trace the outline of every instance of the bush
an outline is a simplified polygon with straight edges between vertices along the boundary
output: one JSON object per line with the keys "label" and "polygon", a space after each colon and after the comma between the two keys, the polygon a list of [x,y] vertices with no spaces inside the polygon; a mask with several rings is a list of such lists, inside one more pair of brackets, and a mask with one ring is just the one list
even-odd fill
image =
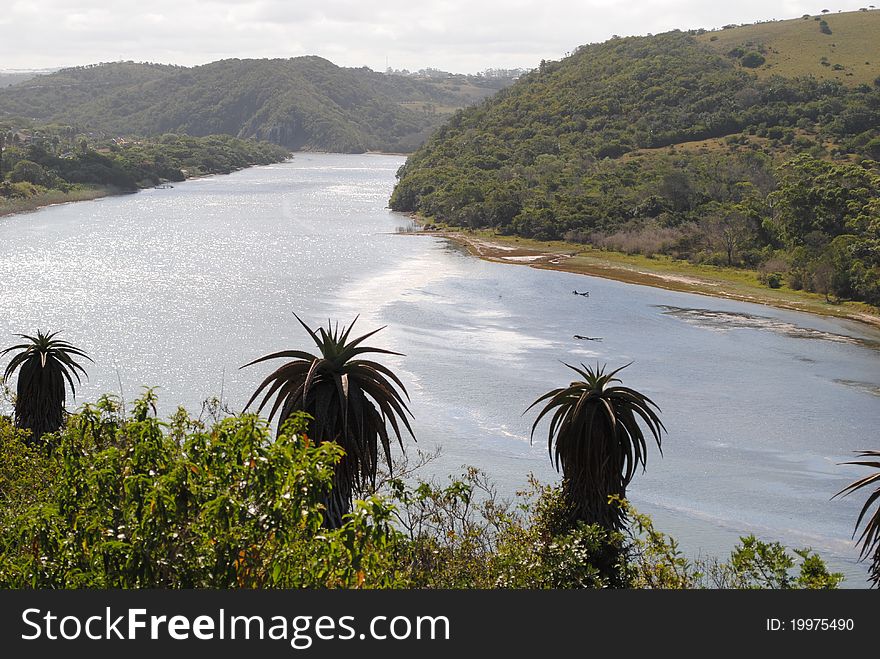
{"label": "bush", "polygon": [[37,588],[776,588],[836,587],[842,577],[828,572],[820,557],[805,549],[790,555],[781,545],[744,537],[727,562],[701,560],[691,563],[681,555],[674,540],[654,529],[651,520],[617,499],[632,527],[625,533],[609,532],[597,526],[569,523],[561,488],[532,483],[516,505],[498,499],[487,475],[473,468],[441,485],[434,481],[404,482],[414,469],[398,465],[399,478],[380,478],[380,492],[364,492],[340,530],[322,529],[322,504],[341,450],[335,443],[314,444],[303,433],[308,417],[295,415],[273,442],[267,424],[252,414],[219,419],[208,425],[180,410],[166,423],[155,418],[155,397],[148,391],[125,417],[114,399],[106,396],[69,418],[67,427],[40,446],[29,448],[23,435],[0,416],[0,587]]}
{"label": "bush", "polygon": [[118,406],[109,397],[71,417],[48,460],[56,478],[35,488],[37,503],[5,516],[0,541],[0,587],[70,588],[200,587],[361,587],[394,585],[394,544],[400,536],[390,527],[390,509],[377,498],[359,502],[346,524],[337,531],[318,533],[322,518],[320,504],[342,451],[333,443],[311,444],[303,434],[304,416],[293,419],[273,443],[266,423],[251,415],[229,418],[209,428],[180,411],[167,425],[154,418],[155,400],[150,392],[137,402],[130,418],[120,419]]}
{"label": "bush", "polygon": [[692,563],[682,555],[675,540],[655,529],[650,518],[635,511],[624,501],[632,524],[632,544],[631,555],[633,587],[656,589],[813,589],[836,589],[845,577],[840,573],[831,573],[822,559],[809,548],[794,550],[793,557],[781,543],[761,541],[752,535],[741,537],[726,563],[713,558],[701,558]]}
{"label": "bush", "polygon": [[37,163],[29,160],[19,160],[9,173],[8,177],[11,182],[16,183],[29,183],[45,187],[51,187],[57,178]]}
{"label": "bush", "polygon": [[741,65],[748,68],[757,68],[765,63],[765,57],[757,51],[750,51],[742,56],[740,60]]}

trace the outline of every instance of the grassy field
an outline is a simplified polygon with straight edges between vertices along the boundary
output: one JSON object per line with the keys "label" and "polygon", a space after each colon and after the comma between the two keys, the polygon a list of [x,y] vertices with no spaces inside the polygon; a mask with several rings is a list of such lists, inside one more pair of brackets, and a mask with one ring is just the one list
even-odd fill
{"label": "grassy field", "polygon": [[507,236],[500,236],[490,231],[463,231],[452,228],[439,227],[434,233],[464,244],[475,255],[488,260],[595,276],[636,284],[750,302],[821,315],[850,319],[880,327],[880,310],[863,303],[827,301],[823,295],[793,290],[785,286],[772,290],[758,280],[758,272],[744,269],[697,265],[663,256],[650,258],[595,249],[590,247],[561,241],[545,242]]}
{"label": "grassy field", "polygon": [[[763,51],[766,63],[754,71],[760,76],[781,75],[789,77],[807,75],[822,79],[833,79],[854,85],[863,83],[870,84],[880,75],[880,54],[877,47],[880,42],[880,9],[841,13],[815,14],[807,18],[762,23],[708,32],[698,37],[704,43],[725,54],[735,47],[746,46],[747,50]],[[822,34],[818,18],[827,22],[832,34]]]}

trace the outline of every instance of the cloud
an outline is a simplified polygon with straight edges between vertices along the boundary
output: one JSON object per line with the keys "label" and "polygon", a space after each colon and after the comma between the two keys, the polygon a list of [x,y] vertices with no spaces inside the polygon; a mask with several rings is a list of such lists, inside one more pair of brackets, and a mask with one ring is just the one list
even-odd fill
{"label": "cloud", "polygon": [[[472,72],[491,67],[533,67],[542,59],[557,59],[580,44],[605,40],[612,35],[656,33],[676,28],[719,27],[725,24],[777,18],[792,18],[818,10],[816,3],[797,0],[740,0],[735,3],[711,3],[695,0],[540,0],[449,0],[418,3],[403,1],[326,0],[306,3],[281,0],[154,0],[148,3],[132,0],[15,0],[0,15],[0,61],[5,68],[35,68],[120,60],[155,61],[191,65],[229,57],[288,57],[315,53],[342,65],[384,69],[386,61],[395,68],[419,69],[430,66],[453,71]],[[845,9],[858,9],[858,2]]]}

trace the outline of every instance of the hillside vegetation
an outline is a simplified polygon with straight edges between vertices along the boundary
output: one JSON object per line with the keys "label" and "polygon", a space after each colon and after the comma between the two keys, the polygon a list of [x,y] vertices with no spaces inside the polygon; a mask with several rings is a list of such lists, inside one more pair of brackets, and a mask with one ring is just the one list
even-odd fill
{"label": "hillside vegetation", "polygon": [[[837,588],[843,575],[831,572],[818,554],[744,536],[727,558],[686,560],[673,539],[654,529],[651,519],[622,502],[633,521],[627,533],[608,532],[596,525],[566,524],[561,489],[534,483],[515,503],[501,500],[488,476],[473,467],[449,481],[391,478],[381,490],[360,493],[353,512],[337,530],[323,527],[323,502],[342,452],[337,443],[308,441],[306,420],[298,414],[276,439],[265,422],[252,415],[210,419],[191,418],[182,407],[168,422],[155,418],[155,396],[149,391],[126,415],[119,402],[107,395],[70,418],[62,431],[37,446],[0,414],[0,489],[5,499],[0,511],[0,588],[224,588],[478,589],[599,588],[665,589],[746,588],[800,589]],[[603,573],[598,567],[609,546],[625,557]]]}
{"label": "hillside vegetation", "polygon": [[248,166],[280,162],[291,155],[287,149],[270,143],[242,140],[225,135],[198,137],[169,134],[137,141],[117,140],[90,144],[84,137],[75,134],[70,127],[48,126],[28,136],[31,141],[28,145],[21,144],[19,134],[0,125],[0,166],[0,215],[27,210],[46,204],[86,199],[112,192],[131,192],[169,181],[180,181],[193,176],[228,173]]}
{"label": "hillside vegetation", "polygon": [[[741,48],[733,53],[718,46],[722,36],[750,34],[750,26],[704,34],[675,32],[649,37],[620,38],[583,47],[561,62],[547,62],[483,104],[457,113],[402,167],[390,204],[394,210],[416,212],[443,223],[544,240],[562,239],[630,253],[665,254],[701,263],[759,268],[768,285],[803,288],[839,298],[854,298],[880,305],[880,94],[880,77],[865,85],[810,76],[788,77],[755,73],[756,51]],[[806,32],[799,52],[813,53],[812,44],[828,37],[817,28]],[[831,15],[826,23],[846,20],[876,22],[876,13],[858,11],[851,16]],[[859,43],[868,61],[880,61],[880,43],[875,40]],[[798,55],[775,46],[779,60]],[[789,21],[759,27],[788,29]]]}
{"label": "hillside vegetation", "polygon": [[[877,43],[880,32],[880,11],[868,11],[811,15],[798,19],[741,26],[702,34],[697,39],[722,54],[727,54],[736,49],[759,52],[765,59],[765,63],[754,69],[759,77],[777,75],[792,77],[810,75],[820,79],[833,79],[852,85],[872,82],[880,73],[880,60]],[[822,31],[822,20],[827,24],[827,30]]]}
{"label": "hillside vegetation", "polygon": [[511,81],[506,78],[474,76],[446,76],[438,79],[376,73],[368,69],[345,69],[317,56],[287,59],[225,60],[191,68],[143,63],[123,62],[67,69],[0,90],[0,118],[22,117],[39,122],[69,124],[81,131],[95,131],[110,135],[153,135],[165,133],[183,133],[195,136],[223,134],[269,141],[295,150],[310,149],[340,152],[361,152],[366,150],[411,151],[451,112],[486,97]]}

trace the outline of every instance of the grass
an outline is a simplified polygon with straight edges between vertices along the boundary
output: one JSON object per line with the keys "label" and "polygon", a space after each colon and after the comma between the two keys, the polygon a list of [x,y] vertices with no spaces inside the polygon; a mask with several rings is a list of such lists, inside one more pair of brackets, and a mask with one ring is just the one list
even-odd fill
{"label": "grass", "polygon": [[[477,256],[490,260],[601,277],[629,283],[749,302],[825,316],[854,320],[880,327],[880,310],[858,301],[827,302],[823,295],[790,289],[786,285],[774,290],[759,282],[757,271],[745,269],[694,264],[665,256],[648,257],[596,249],[589,246],[561,241],[539,241],[509,236],[501,236],[489,231],[466,231],[440,225],[440,234],[464,244]],[[525,256],[534,256],[534,261],[514,260]]]}
{"label": "grass", "polygon": [[[748,25],[708,32],[698,37],[700,41],[725,54],[737,46],[746,46],[748,50],[762,50],[766,63],[753,71],[760,77],[779,75],[790,77],[812,75],[819,79],[835,79],[850,85],[871,84],[880,74],[880,56],[877,46],[880,29],[880,10],[816,14],[806,19],[801,18]],[[827,22],[832,34],[821,34],[816,17]],[[834,64],[844,68],[834,71]],[[822,63],[824,57],[827,65]]]}
{"label": "grass", "polygon": [[27,198],[8,198],[0,197],[0,216],[30,211],[49,205],[96,199],[117,193],[115,189],[102,186],[91,187],[73,190],[67,193],[57,190],[50,190]]}

